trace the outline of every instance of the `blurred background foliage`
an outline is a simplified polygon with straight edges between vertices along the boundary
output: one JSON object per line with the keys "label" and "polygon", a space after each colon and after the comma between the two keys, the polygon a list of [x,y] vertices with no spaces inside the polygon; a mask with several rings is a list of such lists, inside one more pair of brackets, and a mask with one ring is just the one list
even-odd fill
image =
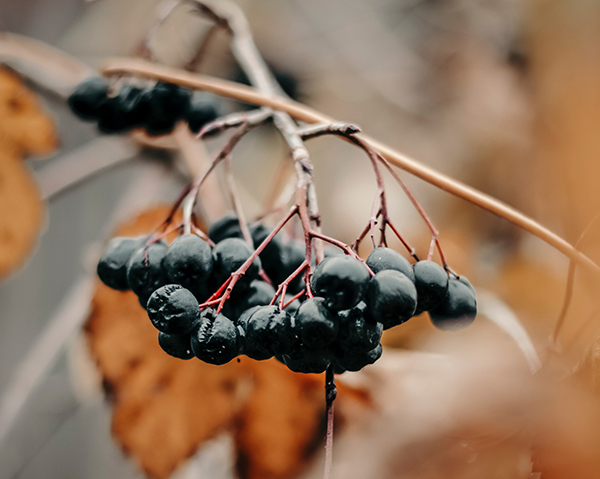
{"label": "blurred background foliage", "polygon": [[[600,48],[600,3],[581,0],[240,0],[264,57],[301,101],[335,118],[357,124],[377,138],[435,168],[518,208],[574,244],[591,223],[582,248],[595,262],[600,262],[600,222],[591,222],[600,210]],[[356,377],[375,387],[375,398],[388,405],[379,416],[349,413],[350,431],[336,445],[338,477],[441,477],[525,477],[597,477],[600,443],[590,428],[598,423],[598,326],[598,280],[578,272],[572,304],[562,332],[559,354],[548,349],[548,339],[562,306],[568,261],[554,250],[505,221],[406,175],[403,175],[436,224],[449,264],[482,291],[511,309],[524,324],[548,370],[531,380],[516,347],[483,317],[466,332],[447,337],[435,331],[423,317],[385,335],[387,347],[414,351],[377,372]],[[23,269],[0,285],[0,392],[9,386],[11,376],[78,275],[93,270],[93,260],[107,234],[105,227],[118,198],[151,163],[163,178],[153,201],[174,199],[185,178],[176,170],[166,169],[165,154],[142,148],[130,162],[50,201],[46,229],[37,250]],[[85,346],[79,336],[48,374],[0,451],[0,478],[67,477],[143,477],[110,440],[110,411],[84,364]],[[41,39],[96,67],[107,57],[132,55],[156,15],[157,0],[5,0],[0,3],[0,29]],[[375,186],[366,156],[340,141],[323,138],[310,143],[325,233],[351,243],[368,219]],[[268,129],[244,139],[234,157],[234,171],[250,216],[258,214],[284,152],[282,142]],[[162,27],[153,45],[158,60],[175,66],[185,66],[209,25],[182,8]],[[76,153],[100,136],[92,126],[79,122],[55,94],[33,84],[57,126],[60,148],[44,162],[27,162],[38,173],[43,165]],[[422,255],[429,244],[428,232],[400,190],[386,177],[392,218]],[[184,477],[231,477],[229,443],[224,439],[177,474]],[[200,72],[240,80],[240,74],[227,48],[227,35],[219,35]],[[404,358],[424,358],[426,350],[476,362],[459,371],[449,389],[435,388],[446,366],[436,363],[404,362]],[[531,437],[510,429],[535,423],[537,436],[563,436],[564,440],[537,443],[538,472],[531,465]],[[547,394],[557,400],[537,417],[534,398]],[[474,395],[483,412],[467,418],[464,400]],[[494,437],[470,446],[452,438],[481,434]],[[354,453],[367,436],[373,441],[359,463]],[[424,400],[433,397],[445,402],[448,391],[454,392],[443,409]],[[489,386],[499,394],[483,398],[472,392]],[[439,421],[453,423],[441,432],[432,425],[437,411]],[[576,367],[578,383],[560,382]],[[318,478],[319,471],[309,467],[303,474]],[[226,108],[233,111],[240,106],[228,101]],[[422,406],[415,420],[413,404]],[[439,458],[426,466],[425,456]]]}

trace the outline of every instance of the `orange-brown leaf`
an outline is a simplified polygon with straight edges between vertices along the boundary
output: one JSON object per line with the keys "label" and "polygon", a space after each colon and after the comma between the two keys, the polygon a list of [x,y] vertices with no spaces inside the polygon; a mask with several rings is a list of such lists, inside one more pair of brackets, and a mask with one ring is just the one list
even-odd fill
{"label": "orange-brown leaf", "polygon": [[16,75],[0,68],[0,277],[5,276],[21,265],[32,250],[43,222],[44,208],[38,188],[23,160],[25,154],[48,154],[57,147],[57,139],[53,122],[43,111],[33,92],[27,89]]}
{"label": "orange-brown leaf", "polygon": [[13,161],[3,161],[0,157],[0,277],[5,276],[21,265],[33,249],[43,221],[44,213],[44,205],[40,197],[39,190],[26,165]]}

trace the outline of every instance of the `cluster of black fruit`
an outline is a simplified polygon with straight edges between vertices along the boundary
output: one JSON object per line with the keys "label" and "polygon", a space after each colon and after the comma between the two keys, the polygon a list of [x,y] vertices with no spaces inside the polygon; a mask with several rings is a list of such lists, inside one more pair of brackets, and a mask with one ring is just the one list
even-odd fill
{"label": "cluster of black fruit", "polygon": [[199,97],[194,99],[191,90],[170,83],[158,82],[152,86],[142,88],[131,84],[124,84],[117,93],[111,95],[108,81],[101,77],[91,77],[79,83],[67,101],[71,109],[79,118],[88,121],[96,121],[101,132],[109,134],[116,133],[123,133],[135,128],[145,128],[148,135],[155,136],[169,134],[179,121],[186,121],[191,131],[197,134],[206,123],[218,118],[218,108],[214,101]]}
{"label": "cluster of black fruit", "polygon": [[[420,261],[412,265],[400,254],[388,248],[376,248],[364,262],[347,255],[330,255],[315,267],[310,282],[310,289],[314,297],[291,301],[292,296],[306,287],[301,274],[291,282],[285,302],[290,304],[281,310],[277,304],[269,305],[275,294],[275,289],[260,278],[261,269],[276,284],[280,284],[304,262],[304,243],[294,241],[286,242],[275,236],[238,281],[220,313],[213,307],[199,308],[253,253],[251,246],[243,240],[238,220],[233,216],[226,216],[213,225],[209,232],[214,248],[194,233],[180,236],[168,246],[161,241],[148,245],[147,238],[114,238],[98,264],[98,274],[104,283],[114,289],[135,291],[159,334],[159,344],[165,352],[177,358],[189,359],[195,356],[210,364],[224,364],[242,354],[256,360],[264,360],[274,356],[294,372],[321,373],[332,363],[336,372],[357,371],[379,359],[382,352],[381,339],[382,331],[398,325],[427,310],[434,325],[442,330],[455,330],[469,325],[476,317],[476,301],[474,289],[465,278],[456,278],[432,261]],[[272,232],[266,226],[257,224],[250,227],[254,249]]]}

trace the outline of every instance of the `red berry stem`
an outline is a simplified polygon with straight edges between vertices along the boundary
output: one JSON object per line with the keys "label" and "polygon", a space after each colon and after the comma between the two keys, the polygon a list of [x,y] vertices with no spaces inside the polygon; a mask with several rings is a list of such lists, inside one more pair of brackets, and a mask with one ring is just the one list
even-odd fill
{"label": "red berry stem", "polygon": [[298,213],[298,207],[294,206],[288,213],[275,227],[271,232],[246,261],[236,271],[231,274],[230,278],[224,283],[216,294],[221,294],[220,301],[217,310],[219,314],[230,295],[235,285],[248,269],[253,262],[270,242],[273,238],[283,227],[290,219]]}
{"label": "red berry stem", "polygon": [[293,279],[297,276],[309,265],[305,259],[298,268],[293,272],[279,285],[275,294],[269,305],[273,305],[277,299],[281,294],[281,299],[285,301],[285,296],[288,286]]}
{"label": "red berry stem", "polygon": [[391,221],[388,221],[388,225],[392,230],[396,236],[416,261],[419,261],[419,259],[414,248],[413,248],[406,242],[402,236],[398,231]]}
{"label": "red berry stem", "polygon": [[280,309],[284,309],[287,307],[296,300],[302,297],[307,292],[304,290],[298,293],[286,302],[284,304],[280,304]]}

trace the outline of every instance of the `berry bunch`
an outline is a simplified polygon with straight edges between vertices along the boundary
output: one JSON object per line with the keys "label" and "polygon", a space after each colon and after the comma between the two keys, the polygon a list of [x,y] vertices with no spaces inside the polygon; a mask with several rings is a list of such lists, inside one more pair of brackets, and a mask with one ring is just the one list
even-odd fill
{"label": "berry bunch", "polygon": [[[250,225],[252,246],[242,238],[242,230],[237,216],[227,215],[212,225],[206,241],[196,234],[183,234],[169,245],[149,238],[114,238],[98,264],[98,275],[107,286],[119,290],[131,290],[137,294],[152,323],[159,331],[159,344],[165,352],[177,358],[189,359],[195,356],[210,364],[224,364],[241,354],[256,360],[264,360],[274,356],[294,372],[321,373],[333,364],[335,372],[357,371],[379,359],[382,353],[381,338],[383,330],[399,325],[426,310],[434,325],[442,330],[455,330],[469,325],[476,317],[476,299],[474,290],[466,279],[452,276],[433,261],[419,261],[412,265],[400,254],[385,246],[373,250],[365,262],[352,255],[329,255],[313,269],[307,285],[299,273],[306,264],[304,244],[296,241],[285,241],[262,224]],[[260,245],[264,245],[258,256],[253,253]],[[235,287],[227,288],[236,275]],[[270,282],[280,285],[276,291]],[[229,295],[222,301],[224,290]],[[263,244],[269,236],[273,236],[267,244]]]}
{"label": "berry bunch", "polygon": [[111,94],[109,83],[104,77],[91,77],[79,83],[68,99],[68,103],[74,114],[85,121],[96,121],[101,132],[108,134],[126,132],[135,128],[144,128],[148,135],[155,136],[169,134],[179,121],[186,121],[192,133],[198,133],[205,124],[218,117],[218,109],[215,102],[200,98],[193,98],[191,90],[170,83],[158,82],[152,86],[143,88],[130,84],[123,85],[118,92]]}

